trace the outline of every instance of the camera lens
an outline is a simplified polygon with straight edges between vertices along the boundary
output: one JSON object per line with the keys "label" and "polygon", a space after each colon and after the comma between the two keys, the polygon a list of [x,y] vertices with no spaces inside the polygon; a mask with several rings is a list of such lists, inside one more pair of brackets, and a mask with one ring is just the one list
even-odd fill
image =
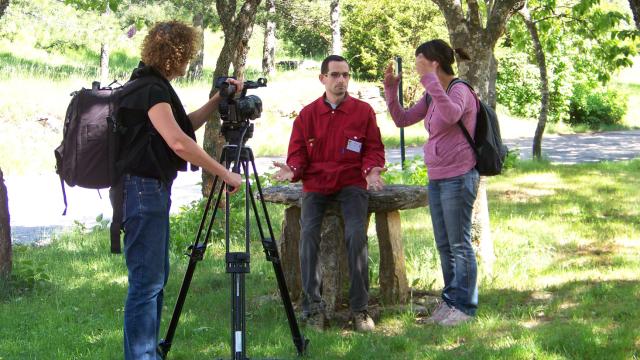
{"label": "camera lens", "polygon": [[252,120],[260,117],[262,110],[262,104],[261,100],[258,96],[254,95],[250,95],[241,98],[237,100],[237,110],[240,115],[245,118]]}

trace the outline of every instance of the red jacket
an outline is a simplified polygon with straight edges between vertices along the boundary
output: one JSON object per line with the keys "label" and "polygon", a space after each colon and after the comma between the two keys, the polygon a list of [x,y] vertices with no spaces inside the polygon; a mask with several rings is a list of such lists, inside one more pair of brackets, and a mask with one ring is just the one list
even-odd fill
{"label": "red jacket", "polygon": [[347,94],[345,98],[334,111],[326,101],[324,95],[302,109],[299,115],[294,122],[288,149],[287,163],[294,171],[293,182],[303,180],[303,192],[318,192],[326,194],[334,193],[349,185],[354,185],[367,189],[365,177],[372,167],[384,167],[384,147],[373,109],[367,103],[351,97]]}

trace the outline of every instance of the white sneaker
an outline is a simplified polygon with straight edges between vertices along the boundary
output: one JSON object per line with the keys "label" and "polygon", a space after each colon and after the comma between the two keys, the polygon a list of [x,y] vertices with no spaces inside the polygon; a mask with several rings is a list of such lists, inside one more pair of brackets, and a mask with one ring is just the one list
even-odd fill
{"label": "white sneaker", "polygon": [[424,319],[421,319],[417,321],[420,324],[434,324],[438,323],[444,319],[449,312],[451,308],[447,303],[443,301],[438,304],[438,305],[428,318]]}
{"label": "white sneaker", "polygon": [[366,310],[362,311],[354,314],[354,323],[356,331],[361,332],[372,332],[375,328],[375,323]]}
{"label": "white sneaker", "polygon": [[473,319],[473,317],[453,307],[452,306],[443,319],[438,322],[441,326],[455,326]]}

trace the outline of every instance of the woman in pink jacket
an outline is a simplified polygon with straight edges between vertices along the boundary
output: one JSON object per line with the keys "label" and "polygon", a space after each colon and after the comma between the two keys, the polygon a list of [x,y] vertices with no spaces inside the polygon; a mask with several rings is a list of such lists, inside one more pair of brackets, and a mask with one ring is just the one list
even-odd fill
{"label": "woman in pink jacket", "polygon": [[386,69],[384,79],[385,95],[389,111],[397,127],[406,127],[422,120],[430,138],[424,146],[424,158],[428,173],[429,204],[435,239],[440,258],[444,282],[442,301],[425,322],[451,326],[465,322],[475,317],[477,306],[477,266],[475,254],[471,242],[471,215],[478,188],[479,174],[475,168],[476,160],[474,152],[456,122],[462,121],[469,134],[474,134],[478,104],[475,94],[462,82],[449,86],[455,78],[453,68],[455,52],[462,60],[469,60],[469,56],[460,49],[453,50],[445,41],[437,39],[422,44],[416,50],[416,70],[426,91],[422,99],[407,111],[399,106],[397,96],[399,77],[393,75],[392,64]]}

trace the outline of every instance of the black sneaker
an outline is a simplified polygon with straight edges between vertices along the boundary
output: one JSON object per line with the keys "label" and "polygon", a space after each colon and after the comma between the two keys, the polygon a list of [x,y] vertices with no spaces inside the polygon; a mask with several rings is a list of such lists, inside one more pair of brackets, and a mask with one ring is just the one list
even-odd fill
{"label": "black sneaker", "polygon": [[319,311],[314,313],[307,316],[305,320],[306,326],[310,327],[318,331],[322,331],[325,329],[326,323],[326,316],[324,312],[323,311]]}

